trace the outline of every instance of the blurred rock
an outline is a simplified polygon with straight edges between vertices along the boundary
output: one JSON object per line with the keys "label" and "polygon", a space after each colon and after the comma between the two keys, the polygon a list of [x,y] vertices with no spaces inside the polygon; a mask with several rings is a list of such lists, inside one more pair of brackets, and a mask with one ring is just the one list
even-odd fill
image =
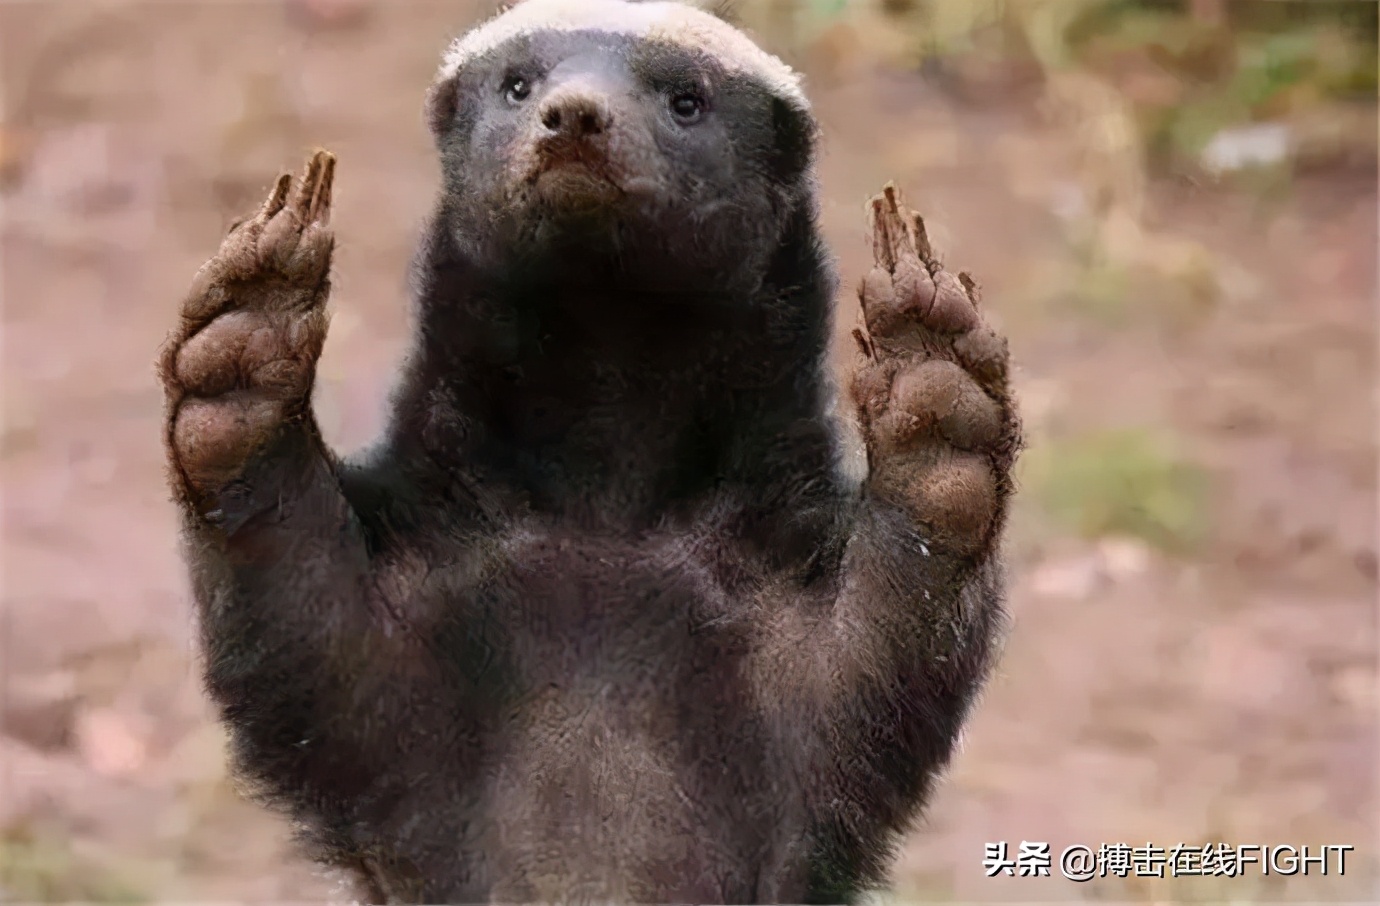
{"label": "blurred rock", "polygon": [[1149,546],[1137,538],[1110,536],[1099,540],[1091,552],[1052,558],[1036,566],[1028,578],[1031,589],[1041,596],[1071,600],[1083,600],[1100,590],[1141,577],[1149,571],[1152,563],[1152,552]]}
{"label": "blurred rock", "polygon": [[112,708],[94,708],[84,710],[78,714],[74,728],[74,733],[78,751],[92,770],[104,777],[120,777],[132,775],[144,766],[148,755],[149,719],[144,715],[125,713]]}
{"label": "blurred rock", "polygon": [[1211,174],[1221,174],[1253,167],[1273,166],[1283,163],[1289,158],[1294,139],[1289,127],[1281,123],[1259,123],[1221,130],[1208,143],[1201,154],[1201,164]]}
{"label": "blurred rock", "polygon": [[73,722],[79,702],[76,675],[69,671],[54,671],[43,675],[20,675],[9,677],[0,720],[0,730],[5,735],[21,741],[40,750],[64,749],[71,743]]}
{"label": "blurred rock", "polygon": [[1044,563],[1036,567],[1029,576],[1029,585],[1036,594],[1047,597],[1081,600],[1089,597],[1098,585],[1101,578],[1100,564],[1095,556],[1087,555],[1081,557],[1064,559]]}
{"label": "blurred rock", "polygon": [[1111,537],[1101,541],[1098,546],[1100,564],[1104,574],[1114,581],[1123,581],[1138,577],[1149,569],[1151,561],[1151,551],[1148,545],[1138,539]]}

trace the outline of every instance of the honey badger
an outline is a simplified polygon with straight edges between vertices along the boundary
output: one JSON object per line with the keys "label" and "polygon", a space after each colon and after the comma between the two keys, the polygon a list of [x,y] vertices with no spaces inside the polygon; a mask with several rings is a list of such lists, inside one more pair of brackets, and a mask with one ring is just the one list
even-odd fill
{"label": "honey badger", "polygon": [[815,122],[795,74],[721,19],[675,2],[526,0],[454,42],[427,97],[426,115],[442,161],[443,187],[415,260],[416,332],[383,435],[369,452],[342,460],[322,442],[309,399],[327,325],[334,157],[317,152],[299,181],[281,176],[258,213],[236,225],[196,278],[158,365],[167,398],[166,444],[201,628],[208,689],[231,733],[236,764],[264,800],[294,818],[319,860],[346,870],[373,902],[846,902],[883,883],[894,844],[927,798],[993,659],[1004,611],[999,546],[1020,430],[1007,383],[1007,344],[979,318],[973,282],[939,267],[919,219],[888,189],[871,204],[875,264],[860,287],[865,319],[851,391],[867,465],[850,471],[848,435],[832,413],[827,353],[836,280],[816,222]]}

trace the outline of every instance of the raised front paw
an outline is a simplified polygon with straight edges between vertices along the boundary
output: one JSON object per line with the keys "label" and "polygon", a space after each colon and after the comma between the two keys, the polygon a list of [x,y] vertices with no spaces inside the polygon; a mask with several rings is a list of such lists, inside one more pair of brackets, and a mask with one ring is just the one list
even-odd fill
{"label": "raised front paw", "polygon": [[251,456],[275,436],[283,424],[307,417],[315,367],[326,336],[330,262],[334,239],[328,223],[335,158],[323,150],[314,154],[295,187],[291,175],[281,175],[260,211],[233,227],[216,255],[200,269],[181,307],[180,321],[164,348],[158,367],[168,401],[166,435],[174,476],[184,496],[198,497],[214,491],[238,475]]}
{"label": "raised front paw", "polygon": [[869,492],[903,505],[930,533],[929,543],[966,556],[990,549],[1001,526],[1011,488],[1011,471],[1020,442],[1020,422],[1008,385],[1007,341],[981,320],[975,283],[965,274],[954,275],[942,269],[931,250],[921,216],[905,209],[891,185],[872,201],[873,266],[859,290],[866,328],[853,331],[862,355],[851,386],[867,446],[870,467]]}

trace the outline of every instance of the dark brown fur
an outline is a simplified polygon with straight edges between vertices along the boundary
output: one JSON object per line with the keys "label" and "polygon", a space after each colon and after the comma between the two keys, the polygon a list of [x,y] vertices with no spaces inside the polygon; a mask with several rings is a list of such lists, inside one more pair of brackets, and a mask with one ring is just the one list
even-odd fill
{"label": "dark brown fur", "polygon": [[[167,449],[202,626],[208,687],[233,733],[237,763],[262,796],[300,822],[319,859],[351,870],[369,897],[396,902],[843,902],[883,882],[893,845],[924,803],[992,662],[1002,617],[1001,534],[1020,429],[1007,384],[1006,343],[980,321],[973,284],[937,266],[920,223],[889,190],[874,203],[875,265],[860,290],[867,321],[852,389],[870,464],[861,487],[843,476],[841,431],[831,416],[826,360],[834,281],[815,226],[808,115],[731,85],[715,98],[737,172],[710,160],[692,186],[619,211],[617,223],[560,232],[562,182],[534,201],[484,164],[473,130],[511,128],[501,147],[521,146],[526,113],[462,109],[473,89],[440,86],[430,109],[448,180],[418,259],[418,334],[386,434],[369,456],[345,464],[328,451],[310,415],[309,393],[324,334],[332,235],[327,223],[334,159],[319,153],[296,188],[281,180],[259,214],[236,227],[196,280],[159,367],[168,398]],[[719,144],[675,146],[681,134],[633,106],[613,109],[620,168],[664,166],[674,179]],[[564,61],[574,44],[531,51]],[[722,223],[712,213],[722,198],[738,199]]]}

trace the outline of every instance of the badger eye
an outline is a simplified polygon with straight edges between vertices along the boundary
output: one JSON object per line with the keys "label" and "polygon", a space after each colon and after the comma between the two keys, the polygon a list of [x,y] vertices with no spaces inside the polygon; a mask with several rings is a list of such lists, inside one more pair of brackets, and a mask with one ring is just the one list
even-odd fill
{"label": "badger eye", "polygon": [[704,101],[699,95],[688,92],[683,92],[673,96],[670,103],[670,108],[677,119],[684,123],[691,123],[696,121],[701,117],[704,107]]}
{"label": "badger eye", "polygon": [[519,104],[528,98],[531,93],[531,87],[528,81],[520,77],[512,77],[505,81],[504,92],[505,97],[510,103]]}

